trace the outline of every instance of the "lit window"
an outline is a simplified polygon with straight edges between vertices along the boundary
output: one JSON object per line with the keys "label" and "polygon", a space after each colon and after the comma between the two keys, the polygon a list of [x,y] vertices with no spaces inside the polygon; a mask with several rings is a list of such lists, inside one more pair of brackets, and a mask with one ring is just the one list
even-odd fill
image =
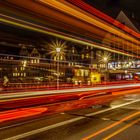
{"label": "lit window", "polygon": [[74,47],[72,50],[72,53],[74,53]]}
{"label": "lit window", "polygon": [[88,76],[89,75],[89,71],[87,70],[85,70],[85,76]]}
{"label": "lit window", "polygon": [[89,54],[86,54],[86,58],[89,58]]}
{"label": "lit window", "polygon": [[26,77],[26,73],[24,73],[24,77]]}
{"label": "lit window", "polygon": [[84,59],[84,54],[80,55],[82,56],[82,59]]}
{"label": "lit window", "polygon": [[84,76],[84,70],[81,70],[81,76]]}
{"label": "lit window", "polygon": [[80,76],[80,70],[76,70],[76,76]]}
{"label": "lit window", "polygon": [[40,63],[40,61],[41,60],[37,59],[37,63]]}
{"label": "lit window", "polygon": [[97,64],[93,64],[93,68],[96,69],[97,69]]}

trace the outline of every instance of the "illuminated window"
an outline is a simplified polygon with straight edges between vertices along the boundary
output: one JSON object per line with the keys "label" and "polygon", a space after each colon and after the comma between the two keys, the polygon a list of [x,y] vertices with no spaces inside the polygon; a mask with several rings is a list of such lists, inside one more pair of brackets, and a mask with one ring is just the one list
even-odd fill
{"label": "illuminated window", "polygon": [[84,54],[80,55],[82,56],[82,59],[84,59]]}
{"label": "illuminated window", "polygon": [[24,73],[24,77],[26,77],[26,73]]}
{"label": "illuminated window", "polygon": [[72,50],[72,53],[74,53],[74,47]]}
{"label": "illuminated window", "polygon": [[87,58],[89,58],[89,54],[87,52],[86,57]]}
{"label": "illuminated window", "polygon": [[84,76],[84,70],[81,70],[81,76]]}
{"label": "illuminated window", "polygon": [[96,69],[97,69],[97,64],[93,64],[93,68]]}
{"label": "illuminated window", "polygon": [[100,68],[104,68],[104,64],[100,64]]}
{"label": "illuminated window", "polygon": [[88,76],[89,75],[89,71],[87,70],[85,70],[85,76]]}
{"label": "illuminated window", "polygon": [[21,71],[25,70],[25,67],[21,67],[21,69],[20,67]]}
{"label": "illuminated window", "polygon": [[76,76],[80,76],[80,70],[76,70],[75,73],[76,71]]}
{"label": "illuminated window", "polygon": [[37,59],[37,63],[40,63],[40,61],[41,60]]}

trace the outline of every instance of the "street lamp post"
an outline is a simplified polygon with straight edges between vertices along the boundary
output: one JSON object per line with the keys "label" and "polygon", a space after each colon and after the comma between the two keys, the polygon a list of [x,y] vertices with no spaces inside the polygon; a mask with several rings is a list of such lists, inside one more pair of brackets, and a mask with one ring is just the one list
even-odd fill
{"label": "street lamp post", "polygon": [[108,63],[111,59],[111,53],[107,52],[105,52],[103,53],[98,55],[99,57],[99,62],[103,63],[104,65],[105,63],[105,82],[107,82],[108,76]]}
{"label": "street lamp post", "polygon": [[105,85],[108,80],[108,64],[109,58],[106,56],[104,56],[103,59],[103,61],[105,65]]}
{"label": "street lamp post", "polygon": [[56,50],[57,56],[56,54],[57,58],[57,89],[59,89],[59,64],[60,56],[61,48],[57,47]]}
{"label": "street lamp post", "polygon": [[59,73],[60,69],[59,70],[60,66],[59,62],[60,64],[60,58],[61,60],[64,59],[65,55],[66,42],[61,42],[63,41],[55,40],[57,41],[53,41],[48,45],[50,46],[49,50],[49,54],[51,54],[52,58],[55,58],[57,67],[56,70],[57,80],[56,78],[57,82],[56,84],[58,90],[60,85],[59,81],[61,80],[59,80],[60,78],[60,71]]}

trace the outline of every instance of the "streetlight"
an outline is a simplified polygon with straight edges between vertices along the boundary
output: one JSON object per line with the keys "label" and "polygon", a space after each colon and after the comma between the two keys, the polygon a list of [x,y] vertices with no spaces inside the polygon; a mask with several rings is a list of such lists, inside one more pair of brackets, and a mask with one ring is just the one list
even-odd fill
{"label": "streetlight", "polygon": [[98,55],[99,57],[99,62],[105,64],[105,74],[106,72],[105,77],[105,81],[107,81],[107,77],[108,67],[108,63],[111,59],[111,53],[105,51],[105,52],[102,53]]}
{"label": "streetlight", "polygon": [[107,56],[103,57],[103,58],[105,66],[105,83],[107,81],[108,77],[108,63],[109,59],[108,61],[109,58]]}
{"label": "streetlight", "polygon": [[65,57],[65,53],[66,49],[65,51],[66,46],[66,42],[61,42],[63,41],[55,40],[57,41],[52,41],[50,45],[49,43],[50,48],[49,52],[50,50],[49,54],[51,54],[53,58],[56,58],[57,64],[57,89],[59,89],[59,77],[60,73],[59,70],[60,72],[59,67],[59,63],[61,59],[62,61]]}
{"label": "streetlight", "polygon": [[58,47],[57,46],[56,51],[58,57],[57,64],[57,89],[59,89],[59,65],[60,55],[61,49],[62,48]]}
{"label": "streetlight", "polygon": [[103,61],[106,63],[108,60],[108,58],[107,57],[103,57]]}

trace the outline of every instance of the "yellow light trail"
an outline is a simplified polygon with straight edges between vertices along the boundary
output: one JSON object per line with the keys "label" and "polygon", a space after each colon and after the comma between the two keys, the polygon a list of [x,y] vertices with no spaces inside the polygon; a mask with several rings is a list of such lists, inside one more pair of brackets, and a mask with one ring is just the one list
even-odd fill
{"label": "yellow light trail", "polygon": [[140,121],[140,118],[136,120],[123,127],[115,132],[104,138],[103,139],[103,140],[107,140],[111,138],[125,130],[135,124]]}
{"label": "yellow light trail", "polygon": [[140,44],[140,42],[133,37],[129,35],[126,34],[120,30],[110,25],[105,24],[100,21],[97,20],[77,10],[66,5],[60,1],[56,0],[37,0],[40,2],[50,6],[51,7],[52,7],[61,11],[77,18],[83,21],[90,23],[90,24],[98,27],[103,29],[104,30],[113,34],[115,34],[121,37],[136,43],[139,44]]}
{"label": "yellow light trail", "polygon": [[140,115],[140,111],[138,111],[134,113],[128,116],[127,116],[120,120],[102,129],[101,129],[98,131],[82,139],[83,140],[88,140],[106,131],[124,122],[125,121],[130,119],[136,116]]}
{"label": "yellow light trail", "polygon": [[[105,48],[105,46],[98,45],[93,43],[94,42],[90,42],[86,40],[82,41],[84,40],[80,40],[80,38],[76,38],[75,36],[68,35],[63,33],[63,34],[59,32],[53,31],[55,30],[48,31],[48,29],[42,26],[25,21],[14,18],[0,14],[0,21],[3,23],[9,24],[20,27],[31,30],[35,31],[49,35],[55,36],[63,39],[71,41],[76,42],[83,45],[93,46],[93,47],[102,49],[108,51],[120,54],[127,56],[134,56],[130,54],[127,54],[124,52],[119,51],[115,50],[114,50],[111,48]],[[137,55],[136,57],[138,57]]]}

